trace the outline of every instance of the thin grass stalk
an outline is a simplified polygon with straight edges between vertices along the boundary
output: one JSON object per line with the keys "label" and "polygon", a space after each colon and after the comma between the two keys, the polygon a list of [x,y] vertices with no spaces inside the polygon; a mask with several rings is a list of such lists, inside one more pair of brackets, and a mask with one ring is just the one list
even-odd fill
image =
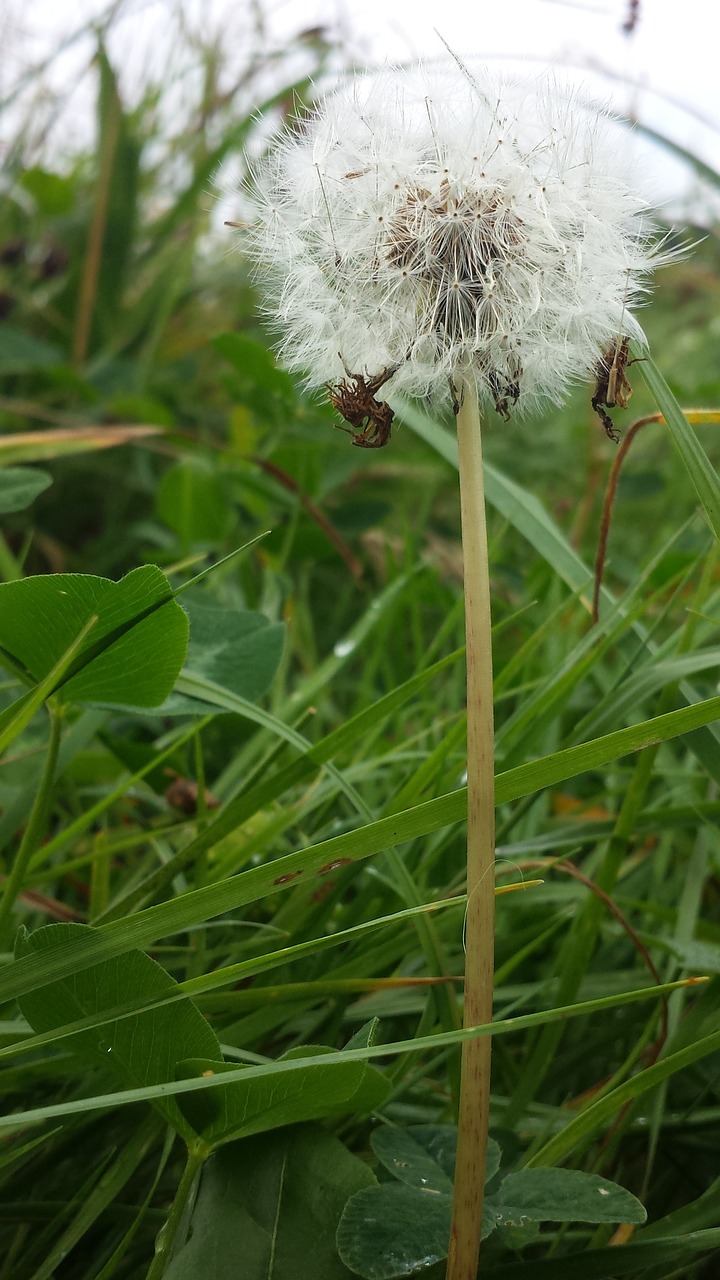
{"label": "thin grass stalk", "polygon": [[185,1241],[189,1222],[198,1188],[200,1173],[205,1162],[211,1153],[211,1148],[199,1139],[189,1146],[185,1167],[165,1223],[157,1236],[154,1256],[146,1275],[146,1280],[161,1280],[178,1248]]}
{"label": "thin grass stalk", "polygon": [[[490,593],[480,417],[476,396],[467,388],[457,418],[467,651],[467,771],[468,781],[467,892],[464,1027],[471,1027],[492,1021],[494,952],[494,732]],[[463,1044],[455,1185],[447,1280],[476,1280],[482,1223],[490,1096],[491,1037],[477,1037]]]}
{"label": "thin grass stalk", "polygon": [[46,830],[51,796],[55,779],[63,722],[63,710],[54,699],[47,703],[50,720],[50,736],[42,775],[25,831],[19,849],[4,885],[0,902],[0,950],[6,950],[10,944],[14,928],[13,919],[13,908],[22,889],[31,858],[40,845]]}
{"label": "thin grass stalk", "polygon": [[72,363],[77,367],[83,364],[87,355],[101,263],[103,244],[106,228],[114,161],[120,133],[121,115],[120,103],[116,96],[112,100],[109,126],[101,140],[99,157],[100,163],[93,209],[89,229],[87,246],[83,267],[72,341]]}

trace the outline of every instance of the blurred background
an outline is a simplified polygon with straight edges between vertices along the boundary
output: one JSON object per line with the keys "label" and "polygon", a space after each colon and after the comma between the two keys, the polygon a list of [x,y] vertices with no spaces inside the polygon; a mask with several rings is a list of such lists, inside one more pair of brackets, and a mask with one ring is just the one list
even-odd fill
{"label": "blurred background", "polygon": [[[311,559],[316,577],[337,561],[343,539],[385,548],[414,521],[418,499],[413,482],[393,490],[389,466],[421,469],[423,500],[433,515],[422,542],[455,536],[455,491],[442,462],[405,431],[400,447],[378,457],[351,448],[321,398],[303,397],[276,366],[238,234],[223,223],[241,217],[245,155],[266,147],[273,128],[302,113],[320,90],[360,67],[444,54],[441,36],[463,56],[482,55],[496,68],[548,74],[616,114],[616,144],[637,168],[639,186],[676,242],[696,245],[693,254],[658,275],[659,289],[643,321],[676,391],[687,405],[716,400],[717,215],[720,192],[720,106],[717,102],[714,42],[704,38],[704,3],[631,0],[512,0],[493,6],[446,0],[441,12],[428,0],[244,0],[55,0],[4,0],[0,22],[0,143],[2,150],[0,221],[0,427],[5,434],[51,427],[98,429],[94,444],[13,444],[15,461],[52,460],[54,484],[33,503],[31,534],[25,513],[8,512],[5,573],[77,567],[114,575],[145,559],[171,564],[184,554],[217,554],[267,522],[275,531],[267,553],[280,546],[292,524],[294,554]],[[544,495],[577,544],[595,537],[600,490],[609,456],[585,388],[548,418],[539,430],[489,423],[490,458]],[[646,518],[663,527],[668,474],[648,453],[657,441],[638,448],[642,464],[620,482]],[[165,434],[139,447],[106,453],[109,427],[154,426]],[[614,552],[614,572],[631,573],[644,522],[635,520]],[[298,501],[293,485],[332,516],[336,541]],[[691,512],[694,500],[681,481],[673,496]],[[182,485],[192,486],[192,501],[177,505]],[[645,406],[639,386],[633,408]]]}
{"label": "blurred background", "polygon": [[[720,105],[717,92],[714,41],[705,38],[708,5],[702,0],[689,0],[680,7],[671,0],[509,0],[502,5],[469,4],[464,0],[447,0],[440,9],[433,0],[247,0],[115,0],[111,5],[100,0],[30,0],[3,0],[0,34],[3,48],[1,95],[15,103],[11,124],[25,115],[34,144],[65,148],[87,143],[92,131],[92,77],[90,69],[97,32],[101,30],[127,103],[137,104],[150,83],[167,93],[173,84],[172,115],[190,106],[205,53],[214,49],[219,91],[232,97],[235,107],[251,105],[258,82],[247,73],[264,69],[267,85],[280,85],[287,70],[338,73],[348,67],[439,56],[442,36],[462,57],[479,55],[508,69],[521,67],[526,71],[551,65],[558,76],[643,126],[635,142],[645,159],[649,194],[672,203],[673,215],[708,222],[717,210],[714,185],[701,167],[720,168]],[[654,132],[668,145],[651,145]]]}

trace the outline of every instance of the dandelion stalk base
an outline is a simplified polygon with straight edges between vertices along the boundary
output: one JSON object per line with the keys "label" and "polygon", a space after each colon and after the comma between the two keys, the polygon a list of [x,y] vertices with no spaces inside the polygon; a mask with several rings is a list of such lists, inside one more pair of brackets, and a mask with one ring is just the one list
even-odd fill
{"label": "dandelion stalk base", "polygon": [[[467,893],[464,1025],[468,1027],[489,1023],[492,1019],[494,951],[494,739],[490,591],[483,475],[481,425],[476,395],[467,388],[457,417],[467,645],[467,768],[468,782]],[[446,1280],[476,1280],[480,1243],[489,1116],[491,1037],[486,1036],[467,1041],[463,1047],[454,1205]]]}

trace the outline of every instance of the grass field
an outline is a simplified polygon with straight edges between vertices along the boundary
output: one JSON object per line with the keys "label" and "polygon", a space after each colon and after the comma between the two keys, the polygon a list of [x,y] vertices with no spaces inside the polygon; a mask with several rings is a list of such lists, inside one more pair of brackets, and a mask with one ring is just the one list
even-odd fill
{"label": "grass field", "polygon": [[[398,403],[399,426],[387,451],[353,449],[329,406],[302,393],[276,364],[245,259],[213,212],[212,182],[223,160],[259,143],[264,124],[240,105],[252,96],[263,121],[297,111],[334,51],[316,36],[302,44],[302,78],[267,91],[268,67],[253,66],[237,95],[222,92],[219,49],[199,50],[198,92],[170,134],[157,87],[128,110],[102,45],[97,54],[97,149],[48,162],[19,127],[0,213],[0,656],[2,660],[0,978],[1,1280],[289,1279],[444,1275],[458,1086],[463,960],[465,764],[462,566],[452,416]],[[665,411],[637,434],[618,475],[598,624],[590,616],[604,496],[615,454],[581,386],[562,409],[526,423],[490,420],[485,434],[494,628],[497,795],[497,972],[484,1280],[715,1277],[720,1253],[720,818],[718,480],[720,248],[714,231],[662,274],[643,320],[654,361],[631,368],[635,397],[616,425]],[[676,423],[673,397],[694,416]]]}

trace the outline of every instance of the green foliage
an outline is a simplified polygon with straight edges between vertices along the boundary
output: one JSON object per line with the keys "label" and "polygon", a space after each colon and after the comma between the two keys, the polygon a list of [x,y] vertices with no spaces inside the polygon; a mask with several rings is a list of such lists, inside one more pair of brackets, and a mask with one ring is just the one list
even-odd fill
{"label": "green foliage", "polygon": [[39,469],[24,467],[6,467],[0,470],[0,514],[25,510],[37,496],[50,486],[52,478],[48,473]]}
{"label": "green foliage", "polygon": [[299,1276],[304,1273],[320,1280],[345,1280],[350,1274],[339,1259],[335,1247],[335,1231],[342,1208],[350,1195],[373,1180],[367,1165],[349,1154],[344,1145],[321,1127],[305,1124],[229,1145],[216,1152],[206,1166],[190,1223],[191,1238],[168,1268],[167,1280],[192,1280],[206,1270],[216,1280],[235,1280],[241,1258],[245,1280],[270,1280],[271,1276]]}
{"label": "green foliage", "polygon": [[[153,1280],[243,1274],[277,1280],[340,1280],[352,1273],[443,1275],[452,1177],[463,968],[464,672],[455,439],[450,414],[399,403],[391,449],[353,450],[322,395],[307,396],[275,362],[243,255],[208,195],[222,162],[263,148],[269,120],[294,122],[334,52],[323,32],[262,54],[207,32],[192,45],[178,26],[174,65],[131,94],[115,61],[111,28],[95,34],[96,129],[87,152],[37,147],[42,128],[17,129],[0,216],[0,657],[0,948],[0,1073],[5,1141],[0,1159],[2,1280]],[[718,971],[719,662],[717,347],[720,256],[713,230],[688,259],[667,270],[644,318],[654,359],[631,366],[633,417],[664,412],[634,439],[618,483],[598,625],[588,621],[601,501],[614,454],[593,416],[587,388],[541,420],[485,427],[495,630],[498,883],[535,882],[498,900],[492,1121],[504,1153],[491,1143],[482,1280],[710,1277],[720,1248],[717,1178],[720,983],[682,989],[673,981]],[[242,200],[227,199],[221,216],[242,221]],[[708,409],[687,423],[677,405]]]}
{"label": "green foliage", "polygon": [[[120,1083],[133,1087],[167,1082],[173,1078],[177,1064],[190,1054],[205,1054],[217,1065],[222,1061],[219,1044],[206,1021],[188,998],[167,1006],[105,1023],[95,1029],[74,1035],[68,1045],[74,1053],[114,1075]],[[61,981],[37,988],[19,1002],[22,1014],[36,1032],[46,1032],[93,1014],[102,1014],[133,998],[148,1000],[171,992],[177,983],[158,964],[142,952],[134,950],[125,955],[82,970]],[[87,927],[75,924],[49,925],[28,935],[26,931],[18,935],[16,955],[46,954],[51,966],[55,951]],[[175,1099],[159,1099],[157,1105],[167,1120],[179,1133],[192,1137],[192,1132]]]}
{"label": "green foliage", "polygon": [[[255,1075],[246,1082],[236,1078],[227,1086],[188,1096],[183,1107],[202,1139],[214,1147],[221,1143],[297,1122],[335,1116],[347,1111],[362,1115],[382,1105],[390,1087],[380,1072],[363,1062],[334,1060],[326,1065],[322,1060],[330,1051],[320,1046],[304,1046],[279,1057],[279,1062],[316,1057],[318,1061],[311,1065],[303,1064],[302,1070],[278,1071],[265,1078]],[[223,1069],[211,1061],[189,1059],[180,1064],[181,1079],[202,1078],[238,1070],[228,1063]]]}
{"label": "green foliage", "polygon": [[[448,1126],[415,1125],[405,1129],[377,1129],[371,1136],[371,1146],[382,1163],[400,1182],[386,1182],[360,1189],[349,1198],[338,1227],[338,1251],[349,1269],[366,1280],[390,1280],[394,1277],[421,1273],[447,1257],[451,1219],[456,1130]],[[487,1195],[484,1207],[483,1240],[497,1228],[511,1228],[546,1222],[645,1223],[645,1210],[635,1196],[606,1179],[576,1170],[554,1169],[521,1169],[496,1180],[502,1157],[499,1145],[490,1139],[486,1168]]]}
{"label": "green foliage", "polygon": [[186,614],[173,600],[168,581],[157,567],[145,566],[129,573],[119,584],[88,574],[39,575],[0,585],[0,647],[35,681],[44,679],[91,619],[97,619],[58,689],[59,697],[78,702],[123,702],[145,707],[158,706],[171,691],[187,651],[188,625]]}
{"label": "green foliage", "polygon": [[201,459],[189,459],[175,465],[166,471],[158,487],[156,503],[157,514],[179,539],[181,545],[187,549],[196,544],[213,546],[222,543],[229,530],[231,515],[226,488],[214,469]]}
{"label": "green foliage", "polygon": [[[389,1087],[381,1073],[363,1062],[320,1062],[289,1073],[286,1081],[280,1072],[269,1078],[236,1079],[237,1070],[223,1062],[220,1044],[191,999],[178,998],[177,984],[164,969],[139,950],[134,950],[119,957],[77,970],[65,979],[36,988],[19,1001],[21,1012],[35,1032],[47,1033],[80,1021],[94,1024],[69,1039],[70,1051],[117,1077],[119,1083],[138,1088],[171,1083],[173,1079],[202,1079],[234,1070],[234,1080],[225,1087],[177,1101],[171,1097],[158,1097],[156,1104],[169,1123],[188,1140],[198,1134],[209,1147],[289,1123],[343,1113],[370,1111],[383,1102]],[[86,926],[58,923],[30,933],[20,931],[15,949],[17,958],[42,953],[52,971],[57,950],[87,935]],[[307,1047],[289,1051],[280,1061],[312,1056],[322,1059],[328,1049]],[[155,1005],[145,1012],[127,1013],[127,1004]],[[113,1016],[118,1006],[124,1010],[122,1017]]]}
{"label": "green foliage", "polygon": [[285,627],[280,623],[272,623],[260,613],[226,608],[190,595],[182,601],[190,619],[190,634],[185,669],[194,677],[196,697],[177,692],[164,701],[163,710],[166,714],[206,714],[209,705],[202,699],[201,679],[240,698],[256,700],[266,693],[279,666],[285,639]]}
{"label": "green foliage", "polygon": [[235,333],[222,333],[213,338],[213,348],[232,365],[236,373],[231,385],[247,408],[269,421],[282,422],[296,405],[297,397],[293,381],[288,374],[279,368],[266,346],[243,335]]}
{"label": "green foliage", "polygon": [[2,326],[2,344],[0,348],[0,374],[5,375],[31,373],[39,370],[52,368],[61,364],[62,358],[60,350],[48,342],[33,336],[14,326],[6,324]]}

